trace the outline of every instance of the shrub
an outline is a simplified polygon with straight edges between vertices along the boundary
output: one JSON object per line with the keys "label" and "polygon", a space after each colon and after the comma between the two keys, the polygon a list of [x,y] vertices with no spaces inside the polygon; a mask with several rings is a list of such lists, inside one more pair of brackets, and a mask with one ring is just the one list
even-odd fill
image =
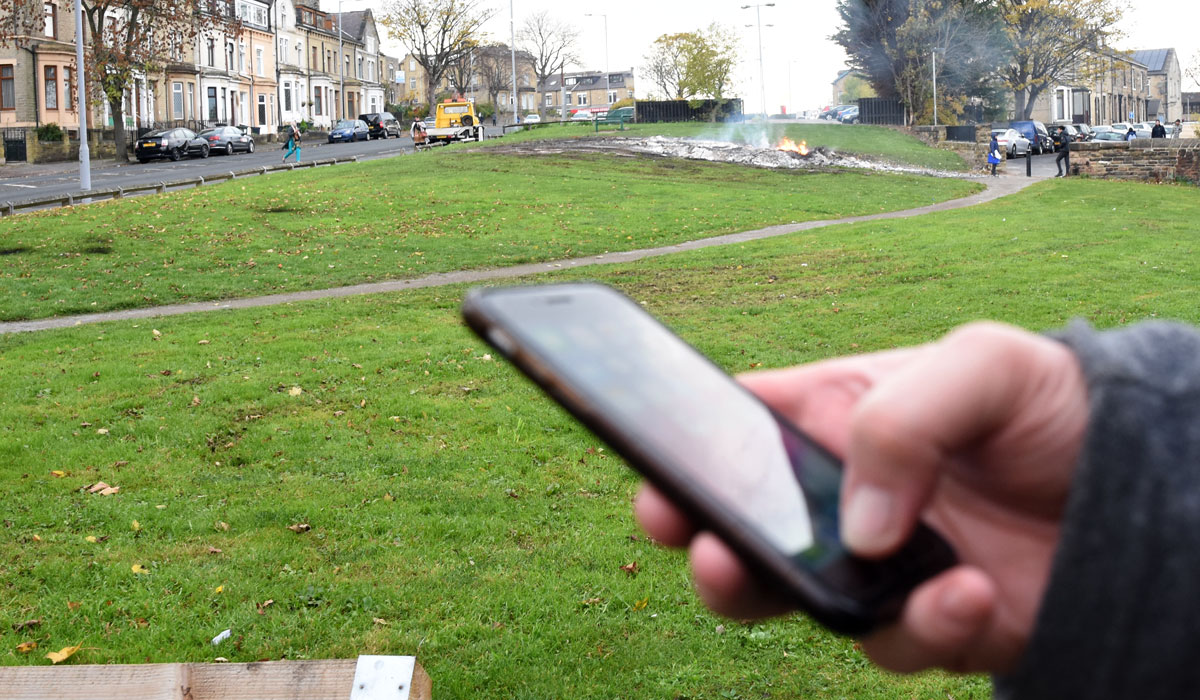
{"label": "shrub", "polygon": [[62,129],[55,123],[47,123],[37,128],[36,132],[39,141],[46,142],[59,142],[63,141],[65,135]]}

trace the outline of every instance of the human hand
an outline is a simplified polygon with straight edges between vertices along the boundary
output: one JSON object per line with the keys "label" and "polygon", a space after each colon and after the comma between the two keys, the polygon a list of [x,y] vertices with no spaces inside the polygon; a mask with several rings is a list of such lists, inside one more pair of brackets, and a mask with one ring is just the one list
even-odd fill
{"label": "human hand", "polygon": [[[928,346],[828,361],[807,366],[743,376],[740,380],[753,392],[846,461],[841,513],[843,540],[862,556],[881,557],[901,546],[920,516],[942,534],[956,550],[961,564],[920,585],[909,598],[898,621],[863,640],[864,649],[878,664],[902,672],[937,666],[960,671],[1011,671],[1029,639],[1048,578],[1064,510],[1087,420],[1086,386],[1074,355],[1057,341],[999,324],[971,324]],[[646,485],[636,503],[637,516],[649,534],[665,544],[689,547],[697,589],[710,608],[735,618],[759,617],[788,611],[788,603],[766,591],[731,550],[712,533],[698,532],[683,514],[657,491]]]}

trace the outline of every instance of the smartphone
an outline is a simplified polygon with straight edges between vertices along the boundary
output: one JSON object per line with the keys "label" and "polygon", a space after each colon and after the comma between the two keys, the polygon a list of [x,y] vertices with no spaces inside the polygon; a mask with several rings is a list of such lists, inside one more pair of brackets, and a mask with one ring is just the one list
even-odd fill
{"label": "smartphone", "polygon": [[858,636],[897,617],[908,594],[919,583],[956,563],[953,551],[943,539],[923,524],[897,553],[881,560],[862,559],[846,551],[839,538],[838,513],[842,469],[838,459],[747,391],[722,370],[621,293],[605,285],[584,283],[470,290],[463,304],[463,314],[468,325],[596,434],[703,527],[716,533],[760,575],[823,625],[839,633]]}

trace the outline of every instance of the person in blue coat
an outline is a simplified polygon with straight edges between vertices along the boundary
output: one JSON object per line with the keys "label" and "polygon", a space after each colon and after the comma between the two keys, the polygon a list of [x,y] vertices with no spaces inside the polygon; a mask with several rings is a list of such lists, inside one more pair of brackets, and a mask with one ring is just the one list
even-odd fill
{"label": "person in blue coat", "polygon": [[991,166],[991,176],[997,177],[997,166],[1001,161],[1001,154],[1000,149],[996,135],[993,134],[990,141],[987,161]]}

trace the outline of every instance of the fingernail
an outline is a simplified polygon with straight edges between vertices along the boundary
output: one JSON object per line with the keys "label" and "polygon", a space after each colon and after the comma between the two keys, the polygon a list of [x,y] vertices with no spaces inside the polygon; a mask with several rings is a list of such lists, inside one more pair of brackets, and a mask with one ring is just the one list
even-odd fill
{"label": "fingernail", "polygon": [[895,510],[895,499],[891,493],[879,487],[868,484],[861,484],[851,493],[842,516],[842,541],[853,551],[865,553],[878,553],[888,548],[893,542],[895,529],[891,521]]}

